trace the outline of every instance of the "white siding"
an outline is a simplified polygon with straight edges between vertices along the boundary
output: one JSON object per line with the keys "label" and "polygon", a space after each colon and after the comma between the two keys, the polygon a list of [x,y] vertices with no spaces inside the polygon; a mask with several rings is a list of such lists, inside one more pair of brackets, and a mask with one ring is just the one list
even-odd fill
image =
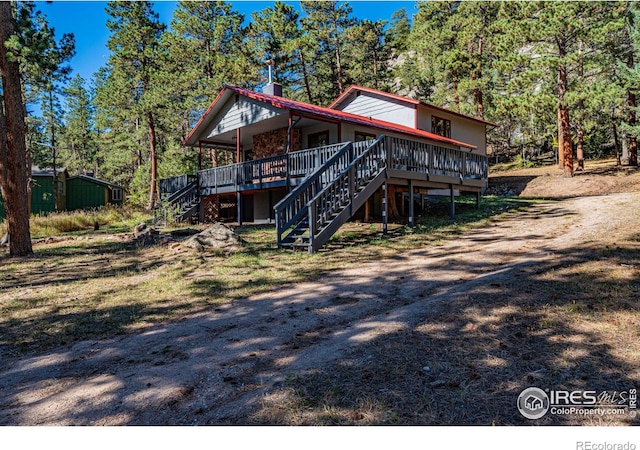
{"label": "white siding", "polygon": [[415,128],[415,112],[414,105],[403,103],[398,100],[380,96],[362,91],[359,95],[352,95],[339,106],[342,111],[366,117],[385,121]]}
{"label": "white siding", "polygon": [[275,117],[287,111],[242,96],[238,96],[238,100],[235,95],[227,102],[213,120],[204,134],[207,138],[211,138],[229,131],[268,119]]}
{"label": "white siding", "polygon": [[457,140],[463,142],[476,146],[477,148],[473,153],[486,154],[486,124],[453,114],[449,114],[443,111],[425,106],[420,106],[418,116],[418,128],[425,131],[431,132],[431,123],[432,115],[444,119],[450,120],[451,124],[451,139]]}

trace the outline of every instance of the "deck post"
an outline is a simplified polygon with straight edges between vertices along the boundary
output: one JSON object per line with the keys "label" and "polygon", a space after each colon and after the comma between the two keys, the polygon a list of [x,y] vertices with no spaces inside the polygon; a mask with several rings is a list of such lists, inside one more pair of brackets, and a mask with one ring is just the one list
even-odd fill
{"label": "deck post", "polygon": [[387,215],[387,203],[388,205],[387,198],[387,182],[385,181],[382,186],[382,194],[381,199],[382,205],[383,233],[383,235],[386,235],[388,230]]}
{"label": "deck post", "polygon": [[409,225],[412,229],[414,226],[414,201],[413,194],[414,196],[413,180],[409,178]]}
{"label": "deck post", "polygon": [[450,183],[450,219],[453,220],[455,219],[455,204],[454,185]]}
{"label": "deck post", "polygon": [[479,209],[480,207],[480,195],[481,195],[480,191],[477,191],[476,194],[476,209]]}
{"label": "deck post", "polygon": [[237,195],[237,210],[238,222],[238,226],[242,226],[243,225],[242,216],[242,192],[238,190]]}

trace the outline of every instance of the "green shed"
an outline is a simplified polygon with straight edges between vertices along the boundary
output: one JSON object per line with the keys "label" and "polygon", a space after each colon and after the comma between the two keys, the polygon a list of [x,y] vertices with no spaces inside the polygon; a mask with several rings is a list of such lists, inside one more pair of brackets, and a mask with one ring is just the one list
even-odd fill
{"label": "green shed", "polygon": [[[32,181],[31,188],[31,214],[47,214],[55,211],[55,200],[53,188],[54,184],[53,173],[53,169],[47,168],[41,169],[37,166],[32,166],[31,177]],[[68,174],[66,168],[56,169],[56,187],[58,191],[58,202],[59,200],[58,210],[62,211],[66,209],[67,190],[66,185]],[[0,221],[5,220],[5,211],[2,197],[0,195]]]}
{"label": "green shed", "polygon": [[83,174],[71,177],[67,181],[67,191],[66,206],[67,210],[73,210],[95,208],[111,204],[122,204],[124,188],[118,185],[87,175]]}
{"label": "green shed", "polygon": [[[42,169],[36,166],[32,166],[32,185],[31,210],[32,214],[47,214],[56,211],[55,205],[53,169],[48,168]],[[66,209],[66,200],[67,194],[66,183],[68,178],[68,174],[65,168],[56,169],[56,188],[58,192],[58,211],[62,211]]]}

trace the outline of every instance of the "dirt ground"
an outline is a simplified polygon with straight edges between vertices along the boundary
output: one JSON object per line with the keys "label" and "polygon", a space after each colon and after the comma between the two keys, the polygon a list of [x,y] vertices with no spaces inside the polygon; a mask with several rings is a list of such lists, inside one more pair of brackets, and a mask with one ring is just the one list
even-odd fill
{"label": "dirt ground", "polygon": [[[523,387],[546,384],[551,373],[567,387],[581,386],[580,372],[601,371],[603,389],[619,389],[640,385],[640,367],[627,364],[606,334],[580,330],[581,322],[556,324],[555,329],[519,329],[519,296],[536,295],[526,291],[554,270],[559,259],[577,257],[577,248],[598,249],[600,240],[640,240],[639,191],[627,186],[628,191],[552,200],[429,248],[418,248],[396,258],[345,269],[317,281],[285,286],[272,292],[246,298],[143,332],[81,342],[49,352],[13,357],[4,355],[0,371],[0,425],[121,425],[296,424],[319,423],[308,415],[318,405],[325,404],[325,417],[337,416],[337,423],[396,423],[388,410],[412,397],[425,399],[400,424],[527,424],[516,411],[515,400]],[[559,198],[560,177],[536,173],[522,176],[520,193]],[[550,354],[566,348],[568,338],[580,340],[575,355],[564,355],[564,364],[542,354],[528,355],[528,339],[544,339]],[[459,362],[446,354],[447,345],[461,342],[474,354]],[[640,276],[640,268],[632,263],[621,264],[635,284]],[[343,380],[357,378],[357,392],[339,392]],[[503,402],[505,406],[472,407],[478,398]],[[581,175],[566,183],[588,186],[593,175]],[[449,402],[447,417],[437,416],[438,402]],[[613,420],[615,424],[637,423],[637,419],[627,416]],[[640,323],[629,323],[628,332],[637,336]],[[491,373],[498,384],[489,386],[485,375]],[[342,395],[351,399],[347,405],[334,400]],[[541,423],[599,423],[555,420]],[[383,372],[387,378],[384,386],[380,379]],[[580,256],[587,264],[590,256]],[[566,378],[556,376],[566,370]]]}

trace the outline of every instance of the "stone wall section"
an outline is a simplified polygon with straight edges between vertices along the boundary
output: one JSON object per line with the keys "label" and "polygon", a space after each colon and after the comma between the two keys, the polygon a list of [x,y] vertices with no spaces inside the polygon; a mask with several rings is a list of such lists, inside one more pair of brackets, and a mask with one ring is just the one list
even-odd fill
{"label": "stone wall section", "polygon": [[[253,136],[253,159],[258,159],[285,153],[286,149],[288,128],[279,129],[259,134]],[[296,151],[302,149],[300,131],[297,129],[293,129],[293,140],[292,151]]]}

